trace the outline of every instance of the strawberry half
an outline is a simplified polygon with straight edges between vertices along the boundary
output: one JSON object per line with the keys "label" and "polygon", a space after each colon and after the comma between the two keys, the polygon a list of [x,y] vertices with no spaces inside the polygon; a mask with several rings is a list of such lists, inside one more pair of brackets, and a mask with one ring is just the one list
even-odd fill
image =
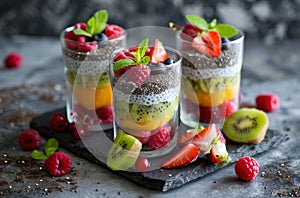
{"label": "strawberry half", "polygon": [[201,53],[202,53],[212,58],[216,58],[220,56],[221,55],[221,51],[222,43],[221,38],[219,33],[215,31],[209,31],[204,33],[200,36],[198,36],[194,38],[192,43],[192,47]]}
{"label": "strawberry half", "polygon": [[166,51],[161,42],[157,39],[156,39],[149,53],[150,61],[152,63],[158,63],[162,62],[168,58],[169,57]]}
{"label": "strawberry half", "polygon": [[215,124],[212,124],[207,127],[199,133],[193,138],[192,143],[196,146],[202,151],[206,152],[210,149],[212,144],[214,141],[218,136],[217,128]]}
{"label": "strawberry half", "polygon": [[163,163],[162,167],[165,168],[173,168],[182,166],[187,165],[191,163],[196,160],[200,153],[200,149],[191,143],[188,143],[166,161]]}
{"label": "strawberry half", "polygon": [[185,131],[187,132],[183,134],[178,138],[177,142],[178,146],[181,146],[179,147],[183,146],[188,143],[192,142],[193,139],[195,135],[196,135],[201,132],[204,128],[205,127],[201,127],[197,129],[192,129]]}
{"label": "strawberry half", "polygon": [[225,143],[218,141],[218,143],[212,147],[209,154],[208,155],[209,160],[213,163],[218,163],[218,166],[222,166],[226,163],[230,163],[231,161],[231,159],[228,154]]}

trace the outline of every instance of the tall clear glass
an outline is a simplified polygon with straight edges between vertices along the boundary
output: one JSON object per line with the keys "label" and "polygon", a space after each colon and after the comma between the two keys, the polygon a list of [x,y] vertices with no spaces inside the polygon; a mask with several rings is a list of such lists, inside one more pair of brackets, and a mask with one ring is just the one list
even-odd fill
{"label": "tall clear glass", "polygon": [[[181,122],[190,127],[197,127],[201,125],[206,126],[212,123],[216,123],[221,127],[224,120],[229,114],[237,110],[239,106],[240,80],[243,57],[243,53],[244,35],[241,31],[228,42],[218,46],[201,45],[197,46],[189,40],[183,39],[186,38],[180,30],[176,36],[177,49],[182,53],[183,58],[182,65],[182,87],[180,107],[180,116]],[[220,56],[216,57],[211,57],[200,52],[195,49],[211,49],[215,47],[222,48]]]}
{"label": "tall clear glass", "polygon": [[63,58],[65,65],[65,76],[67,88],[67,98],[66,105],[67,117],[69,122],[75,122],[77,127],[87,127],[93,130],[99,130],[99,125],[103,131],[104,130],[112,127],[113,118],[112,109],[112,90],[109,75],[109,54],[118,48],[125,46],[126,38],[126,33],[118,37],[101,42],[92,41],[88,42],[83,42],[71,40],[64,36],[74,30],[74,27],[68,27],[60,34]]}
{"label": "tall clear glass", "polygon": [[[142,150],[139,155],[148,158],[155,158],[166,154],[173,150],[177,143],[177,133],[179,121],[179,103],[181,80],[181,54],[176,50],[171,48],[165,47],[168,54],[174,61],[174,63],[167,65],[152,64],[131,66],[127,68],[122,74],[116,74],[113,70],[114,58],[122,49],[115,51],[111,57],[110,73],[112,82],[113,92],[114,115],[115,119],[114,124],[114,130],[116,134],[125,132],[125,133],[135,137],[142,143]],[[137,75],[144,72],[149,72],[149,77],[145,80],[140,81]],[[168,137],[159,138],[155,138],[156,134],[164,131],[168,131]],[[132,49],[132,47],[126,47],[126,50]]]}

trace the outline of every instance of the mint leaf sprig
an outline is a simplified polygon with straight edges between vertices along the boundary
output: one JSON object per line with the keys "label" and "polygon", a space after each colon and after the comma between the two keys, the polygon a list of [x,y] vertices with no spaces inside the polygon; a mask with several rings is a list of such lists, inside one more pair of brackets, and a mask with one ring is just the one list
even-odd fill
{"label": "mint leaf sprig", "polygon": [[227,24],[217,24],[217,20],[215,19],[214,19],[209,23],[203,18],[199,16],[195,15],[186,15],[186,20],[187,18],[188,22],[196,26],[202,30],[207,32],[212,30],[217,31],[220,35],[221,37],[230,38],[234,36],[238,33],[238,31],[234,26]]}
{"label": "mint leaf sprig", "polygon": [[82,35],[86,36],[91,37],[94,35],[101,33],[105,28],[108,18],[108,14],[106,10],[100,10],[95,13],[94,14],[87,22],[87,24],[86,31],[81,29],[75,29],[74,32],[77,35]]}
{"label": "mint leaf sprig", "polygon": [[114,70],[118,70],[124,67],[128,67],[127,66],[140,64],[144,65],[149,63],[150,61],[150,57],[145,55],[148,47],[149,39],[147,38],[140,42],[139,46],[138,44],[138,49],[136,52],[132,52],[132,53],[134,56],[134,60],[130,59],[131,58],[121,59],[114,63],[113,68]]}
{"label": "mint leaf sprig", "polygon": [[38,160],[45,160],[51,155],[58,149],[59,145],[58,141],[54,138],[50,138],[46,143],[45,148],[45,152],[40,151],[36,150],[33,151],[31,155],[33,159]]}

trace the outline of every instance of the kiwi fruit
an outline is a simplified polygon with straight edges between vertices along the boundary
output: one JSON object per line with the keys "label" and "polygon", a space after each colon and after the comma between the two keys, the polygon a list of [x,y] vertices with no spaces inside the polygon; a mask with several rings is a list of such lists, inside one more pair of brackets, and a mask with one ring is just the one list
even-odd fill
{"label": "kiwi fruit", "polygon": [[131,103],[129,112],[131,117],[134,121],[138,123],[149,122],[153,119],[163,119],[166,117],[172,117],[172,115],[176,109],[176,108],[178,104],[178,98],[177,98],[170,102],[165,101],[157,104],[148,105],[132,104]]}
{"label": "kiwi fruit", "polygon": [[69,69],[68,68],[65,72],[66,80],[72,85],[73,85],[76,77],[76,72]]}
{"label": "kiwi fruit", "polygon": [[227,77],[224,78],[224,83],[226,88],[229,89],[233,87],[240,82],[240,72],[236,73],[235,75]]}
{"label": "kiwi fruit", "polygon": [[93,88],[101,86],[106,86],[110,85],[110,81],[109,74],[106,72],[101,74],[89,75],[80,75],[76,72],[68,69],[65,74],[68,82],[73,85],[75,82],[77,85],[81,85],[85,88]]}
{"label": "kiwi fruit", "polygon": [[268,117],[266,113],[260,110],[253,108],[243,108],[233,113],[224,121],[223,128],[223,132],[226,137],[233,142],[242,143],[259,144],[265,137],[266,132],[269,126],[269,122]]}
{"label": "kiwi fruit", "polygon": [[116,138],[115,139],[112,145],[109,150],[107,158],[107,166],[113,170],[126,170],[133,166],[139,156],[140,152],[142,148],[142,144],[138,139],[133,136],[126,133],[122,130],[118,129]]}

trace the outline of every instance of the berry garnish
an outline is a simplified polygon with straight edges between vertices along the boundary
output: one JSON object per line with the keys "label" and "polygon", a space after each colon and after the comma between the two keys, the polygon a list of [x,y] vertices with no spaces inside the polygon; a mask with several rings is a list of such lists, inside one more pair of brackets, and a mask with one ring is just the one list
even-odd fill
{"label": "berry garnish", "polygon": [[19,144],[23,150],[32,150],[36,149],[40,146],[41,142],[41,138],[39,134],[36,130],[29,129],[22,132],[19,136],[18,140]]}
{"label": "berry garnish", "polygon": [[149,55],[151,64],[152,63],[157,63],[164,62],[168,57],[168,55],[161,42],[157,39],[154,42],[154,43],[151,49]]}
{"label": "berry garnish", "polygon": [[72,162],[70,158],[66,153],[62,152],[54,152],[45,162],[44,167],[51,175],[56,176],[62,176],[68,173],[70,170],[72,166]]}
{"label": "berry garnish", "polygon": [[33,151],[31,155],[33,159],[38,160],[44,160],[46,159],[50,156],[58,149],[59,145],[58,141],[54,138],[49,138],[51,139],[48,139],[46,143],[44,148],[45,152],[44,152],[37,150],[33,150]]}
{"label": "berry garnish", "polygon": [[228,38],[224,37],[221,38],[222,43],[222,47],[221,50],[229,50],[230,46],[229,42],[230,44],[230,42]]}
{"label": "berry garnish", "polygon": [[221,38],[218,32],[214,31],[209,31],[204,33],[200,36],[198,36],[193,39],[192,47],[194,48],[201,53],[213,58],[219,57],[221,54]]}
{"label": "berry garnish", "polygon": [[201,17],[194,15],[186,15],[186,18],[190,24],[187,24],[183,30],[181,37],[185,40],[191,41],[191,37],[193,38],[192,45],[193,48],[206,55],[213,58],[219,57],[221,54],[221,50],[222,42],[221,37],[228,38],[235,36],[239,32],[236,28],[230,25],[226,24],[217,24],[216,18],[209,23]]}
{"label": "berry garnish", "polygon": [[191,163],[197,159],[200,153],[200,149],[191,143],[188,143],[166,161],[163,163],[162,167],[165,168],[173,168],[182,166],[187,165]]}
{"label": "berry garnish", "polygon": [[4,65],[5,67],[10,69],[14,68],[18,68],[22,66],[23,62],[23,58],[22,55],[16,52],[13,52],[9,54],[5,57],[4,61]]}
{"label": "berry garnish", "polygon": [[124,80],[125,78],[128,82],[132,82],[137,86],[141,86],[150,76],[150,68],[147,66],[141,65],[137,65],[139,66],[133,66],[129,68],[123,76]]}
{"label": "berry garnish", "polygon": [[204,128],[205,127],[201,126],[198,128],[194,129],[190,129],[186,131],[187,132],[178,137],[177,144],[180,146],[182,146],[186,144],[191,142],[193,140],[194,136],[201,132]]}
{"label": "berry garnish", "polygon": [[192,24],[186,24],[183,29],[182,32],[181,37],[186,40],[192,41],[192,38],[196,37],[197,35],[203,31],[204,30],[202,30],[196,26]]}
{"label": "berry garnish", "polygon": [[170,141],[170,136],[171,128],[168,126],[162,126],[154,131],[152,136],[149,139],[147,143],[147,146],[151,148],[152,150],[156,150],[165,147]]}
{"label": "berry garnish", "polygon": [[266,112],[271,112],[277,110],[279,107],[279,97],[275,94],[261,94],[256,97],[256,108],[262,110]]}
{"label": "berry garnish", "polygon": [[100,124],[109,124],[113,122],[113,112],[112,105],[107,105],[97,109],[96,112],[98,118],[100,118]]}
{"label": "berry garnish", "polygon": [[146,172],[150,166],[150,164],[147,158],[146,158],[141,157],[137,159],[135,163],[136,170],[139,172]]}
{"label": "berry garnish", "polygon": [[235,167],[235,171],[238,177],[246,181],[251,181],[258,175],[259,171],[259,166],[258,162],[252,157],[246,156],[241,158],[236,162]]}
{"label": "berry garnish", "polygon": [[[115,75],[124,73],[123,68],[126,68],[136,65],[145,65],[149,63],[150,59],[150,57],[146,55],[146,51],[147,53],[149,39],[147,38],[146,37],[138,46],[137,52],[123,51],[117,54],[114,58],[114,60],[118,60],[114,62],[113,68]],[[122,58],[122,57],[126,57],[127,58]],[[127,69],[125,69],[126,72]],[[133,54],[133,59],[132,57]],[[121,70],[122,72],[119,71]]]}
{"label": "berry garnish", "polygon": [[172,58],[169,58],[165,59],[163,63],[166,65],[169,65],[174,63],[174,60]]}
{"label": "berry garnish", "polygon": [[109,25],[107,24],[105,28],[105,33],[109,39],[113,39],[118,37],[124,34],[124,29],[119,26],[115,25]]}
{"label": "berry garnish", "polygon": [[103,33],[98,33],[100,34],[97,34],[93,36],[94,40],[101,43],[101,45],[105,45],[108,40],[108,39],[107,35]]}
{"label": "berry garnish", "polygon": [[77,29],[79,29],[86,30],[87,25],[85,24],[87,23],[81,22],[76,24],[75,24],[74,28]]}
{"label": "berry garnish", "polygon": [[50,119],[50,125],[53,130],[58,131],[65,131],[68,125],[66,118],[63,114],[59,113],[56,113],[52,115]]}

